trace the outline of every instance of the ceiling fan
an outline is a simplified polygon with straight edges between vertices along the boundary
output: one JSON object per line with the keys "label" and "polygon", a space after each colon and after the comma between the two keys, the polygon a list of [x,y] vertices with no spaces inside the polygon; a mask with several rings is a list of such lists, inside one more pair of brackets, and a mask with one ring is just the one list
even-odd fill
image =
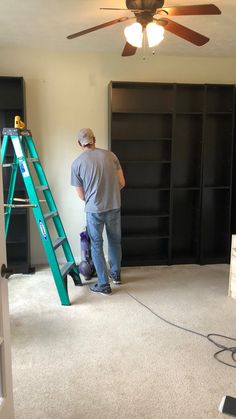
{"label": "ceiling fan", "polygon": [[[213,4],[186,5],[180,6],[164,6],[164,0],[126,0],[127,9],[117,8],[99,8],[102,10],[128,10],[134,13],[134,17],[127,16],[121,17],[67,36],[68,39],[72,39],[100,29],[122,22],[132,19],[136,19],[136,23],[141,27],[139,34],[141,44],[142,42],[142,36],[145,29],[148,33],[149,26],[155,27],[159,29],[162,28],[162,32],[164,32],[163,28],[168,31],[184,39],[197,46],[201,46],[205,44],[209,41],[209,38],[182,25],[169,19],[169,16],[205,15],[217,15],[222,13],[219,8]],[[134,42],[133,46],[129,41],[127,36],[127,40],[121,56],[131,56],[135,54],[138,47]]]}

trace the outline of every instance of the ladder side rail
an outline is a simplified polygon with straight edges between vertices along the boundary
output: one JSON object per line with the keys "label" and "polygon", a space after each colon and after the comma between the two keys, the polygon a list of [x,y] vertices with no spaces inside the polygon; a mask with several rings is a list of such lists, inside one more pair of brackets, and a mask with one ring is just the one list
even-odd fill
{"label": "ladder side rail", "polygon": [[[65,237],[66,240],[63,241],[61,245],[67,262],[73,263],[71,269],[68,273],[73,279],[75,285],[82,285],[80,276],[78,268],[76,265],[74,257],[64,228],[59,214],[53,197],[51,192],[49,188],[43,191],[44,196],[50,210],[58,214],[52,218],[53,223],[55,227],[58,237]],[[48,185],[43,169],[39,162],[35,162],[34,165],[36,171],[36,166],[39,173],[42,174],[43,172],[43,177],[38,179],[44,179],[43,183]]]}
{"label": "ladder side rail", "polygon": [[8,135],[4,135],[3,137],[1,149],[1,164],[3,164],[4,163],[6,151],[8,143],[9,137]]}
{"label": "ladder side rail", "polygon": [[[75,261],[72,251],[63,226],[59,213],[57,212],[57,215],[54,217],[52,219],[58,235],[60,237],[64,237],[66,238],[61,245],[63,249],[65,257],[67,262],[73,262],[73,265],[69,273],[69,274],[73,279],[75,285],[81,285],[81,280],[78,268]],[[55,202],[51,193],[50,190],[47,190],[43,191],[46,201],[52,203],[47,205],[54,205],[57,211],[56,207]]]}
{"label": "ladder side rail", "polygon": [[[56,229],[57,233],[59,237],[67,237],[66,234],[65,230],[62,223],[59,213],[57,211],[57,216],[53,217],[52,220]],[[62,243],[62,245],[63,249],[66,256],[67,261],[71,261],[70,262],[74,261],[74,259],[68,240],[67,240]],[[57,210],[54,199],[50,191],[49,190],[45,190],[44,193],[45,198],[48,203],[49,200],[50,204],[50,205],[55,206],[56,210],[55,208],[56,212]]]}
{"label": "ladder side rail", "polygon": [[[35,146],[32,137],[24,137],[31,157],[39,160],[33,163],[36,173],[41,184],[48,185],[48,182],[44,171],[42,166]],[[57,233],[59,237],[67,237],[62,223],[59,214],[57,216],[53,217],[52,221],[53,220]],[[44,191],[43,191],[48,207],[50,211],[58,211],[53,197],[49,189]],[[67,239],[62,245],[66,258],[66,260],[70,262],[75,261],[68,241]],[[76,273],[78,272],[76,268]]]}
{"label": "ladder side rail", "polygon": [[[38,160],[32,162],[39,181],[41,185],[43,185],[48,186],[48,182],[45,173],[43,169],[35,146],[32,137],[29,136],[24,138],[29,152],[30,157]],[[49,210],[53,212],[57,211],[57,209],[54,201],[49,190],[44,190],[44,194]]]}
{"label": "ladder side rail", "polygon": [[[7,201],[6,204],[10,206],[9,207],[5,207],[4,214],[5,212],[5,218],[4,216],[5,224],[5,235],[7,238],[9,226],[12,208],[10,205],[12,204],[14,195],[16,180],[18,168],[18,161],[15,154],[12,162],[12,170],[8,191]],[[9,135],[4,135],[3,137],[1,149],[1,163],[4,164],[5,160],[7,147],[9,139]]]}
{"label": "ladder side rail", "polygon": [[18,168],[18,161],[16,155],[14,155],[14,157],[12,165],[12,171],[10,180],[9,185],[7,200],[6,204],[10,206],[8,207],[6,207],[5,222],[5,234],[7,238],[9,228],[11,213],[12,213],[12,209],[11,204],[12,206],[15,191],[15,187],[16,183]]}
{"label": "ladder side rail", "polygon": [[[36,173],[39,181],[41,185],[47,185],[48,187],[48,182],[44,171],[42,166],[32,137],[29,136],[24,138],[31,158],[35,158],[38,161],[34,161],[33,164]],[[65,231],[59,216],[55,202],[51,193],[50,189],[46,189],[48,190],[43,190],[43,193],[48,207],[51,212],[57,212],[57,216],[53,217],[53,221],[58,235],[60,237],[66,237]],[[70,261],[73,261],[73,255],[72,258],[66,260]],[[66,247],[64,243],[64,248],[65,246],[67,250],[67,245]]]}
{"label": "ladder side rail", "polygon": [[[73,265],[69,273],[73,278],[75,284],[81,284],[81,281],[78,269],[76,265],[72,251],[65,232],[64,228],[55,203],[54,199],[49,188],[43,191],[44,196],[48,206],[49,210],[53,212],[57,212],[57,215],[52,218],[56,230],[59,237],[65,237],[66,239],[62,244],[62,246],[67,262],[73,262]],[[25,142],[27,146],[28,151],[31,158],[37,160],[32,162],[39,181],[41,185],[49,185],[44,171],[42,166],[40,162],[39,156],[34,143],[32,136],[25,136]]]}
{"label": "ladder side rail", "polygon": [[63,305],[70,305],[70,302],[65,284],[62,278],[60,268],[54,251],[53,246],[47,226],[45,222],[44,217],[38,198],[37,194],[31,175],[29,165],[28,165],[24,150],[22,145],[22,141],[19,136],[12,136],[12,141],[14,149],[18,159],[20,169],[27,192],[31,203],[37,205],[36,207],[32,208],[33,212],[40,235],[48,260],[50,266],[54,277],[59,296]]}

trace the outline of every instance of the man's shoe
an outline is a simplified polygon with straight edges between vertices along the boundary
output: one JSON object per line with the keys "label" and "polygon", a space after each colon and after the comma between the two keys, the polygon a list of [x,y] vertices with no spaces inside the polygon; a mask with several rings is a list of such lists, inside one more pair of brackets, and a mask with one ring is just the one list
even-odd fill
{"label": "man's shoe", "polygon": [[119,285],[121,284],[121,280],[120,275],[115,274],[110,271],[109,274],[109,276],[113,283]]}
{"label": "man's shoe", "polygon": [[102,285],[102,286],[98,284],[94,284],[96,285],[93,285],[89,287],[91,291],[95,293],[99,293],[105,295],[110,295],[112,292],[111,288],[109,284],[107,285]]}

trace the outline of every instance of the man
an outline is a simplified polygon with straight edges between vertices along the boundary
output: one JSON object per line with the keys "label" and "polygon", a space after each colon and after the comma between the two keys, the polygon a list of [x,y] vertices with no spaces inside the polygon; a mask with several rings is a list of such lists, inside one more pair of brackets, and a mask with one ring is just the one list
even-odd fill
{"label": "man", "polygon": [[[96,140],[93,131],[89,128],[84,128],[79,131],[78,138],[78,142],[83,152],[73,163],[71,169],[71,185],[75,187],[80,198],[85,201],[85,208],[88,232],[91,242],[91,252],[98,279],[97,283],[89,288],[91,291],[107,295],[112,293],[109,281],[109,275],[114,284],[121,284],[120,272],[121,268],[121,249],[120,196],[120,191],[125,185],[125,181],[122,169],[118,159],[115,154],[107,150],[96,148]],[[108,272],[103,250],[103,236],[104,225],[106,228],[108,243],[108,260],[110,268]]]}

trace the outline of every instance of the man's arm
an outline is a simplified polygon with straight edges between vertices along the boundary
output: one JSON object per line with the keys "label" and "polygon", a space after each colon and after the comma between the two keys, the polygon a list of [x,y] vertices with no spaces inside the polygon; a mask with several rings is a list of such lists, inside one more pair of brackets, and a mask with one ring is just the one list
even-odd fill
{"label": "man's arm", "polygon": [[119,168],[117,171],[117,175],[119,183],[120,189],[124,188],[125,184],[125,180],[122,168]]}
{"label": "man's arm", "polygon": [[78,194],[80,199],[84,201],[85,201],[85,195],[83,187],[75,187],[76,190]]}

